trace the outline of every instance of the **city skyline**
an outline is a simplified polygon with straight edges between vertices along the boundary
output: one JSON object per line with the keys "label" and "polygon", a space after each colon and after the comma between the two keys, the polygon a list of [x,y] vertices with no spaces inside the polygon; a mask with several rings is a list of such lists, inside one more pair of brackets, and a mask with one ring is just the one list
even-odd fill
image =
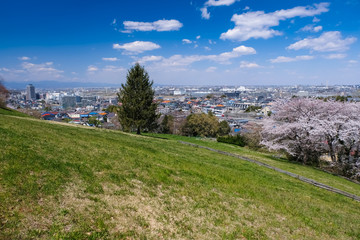
{"label": "city skyline", "polygon": [[2,34],[0,41],[0,74],[7,83],[35,84],[40,81],[97,83],[102,84],[120,84],[124,82],[127,71],[136,61],[145,66],[155,84],[172,85],[259,85],[358,84],[360,73],[359,67],[360,51],[358,40],[360,36],[360,19],[358,15],[360,4],[358,0],[339,1],[277,1],[271,4],[267,1],[235,0],[181,1],[176,2],[164,1],[110,1],[103,3],[92,1],[85,2],[61,1],[52,2],[40,1],[33,3],[22,1],[15,3],[6,0],[1,3],[3,13],[0,17],[0,27]]}

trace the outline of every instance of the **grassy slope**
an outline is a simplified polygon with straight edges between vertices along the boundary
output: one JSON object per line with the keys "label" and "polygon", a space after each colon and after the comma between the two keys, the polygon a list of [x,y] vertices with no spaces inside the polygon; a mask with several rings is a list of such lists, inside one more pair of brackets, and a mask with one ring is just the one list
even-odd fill
{"label": "grassy slope", "polygon": [[24,113],[8,108],[4,108],[0,107],[0,114],[15,116],[24,117],[30,117],[30,116]]}
{"label": "grassy slope", "polygon": [[357,184],[340,177],[329,174],[323,171],[309,166],[305,166],[297,163],[291,162],[285,159],[277,158],[271,153],[257,152],[247,148],[244,148],[233,145],[221,143],[211,140],[196,138],[192,137],[192,138],[182,136],[161,134],[147,134],[150,136],[165,138],[166,139],[179,141],[180,140],[185,141],[204,146],[224,151],[233,153],[260,161],[270,165],[302,176],[307,177],[320,182],[328,185],[348,192],[356,195],[360,196],[360,184]]}
{"label": "grassy slope", "polygon": [[175,141],[130,135],[118,132],[58,125],[36,120],[0,115],[0,205],[0,239],[17,238],[60,238],[87,239],[110,238],[131,238],[166,239],[171,238],[222,239],[265,239],[269,238],[274,239],[349,239],[360,238],[360,204],[345,197],[322,190],[262,167],[208,151],[180,144]]}

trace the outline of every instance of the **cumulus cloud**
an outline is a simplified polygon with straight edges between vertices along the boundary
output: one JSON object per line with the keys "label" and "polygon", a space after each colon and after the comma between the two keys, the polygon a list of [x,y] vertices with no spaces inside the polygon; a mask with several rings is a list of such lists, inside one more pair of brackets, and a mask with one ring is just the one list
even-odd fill
{"label": "cumulus cloud", "polygon": [[208,8],[210,7],[225,6],[229,6],[233,4],[237,1],[240,1],[238,0],[208,0],[200,10],[202,14],[202,18],[207,19],[211,18],[210,17],[210,13],[208,12]]}
{"label": "cumulus cloud", "polygon": [[313,28],[313,31],[316,32],[322,31],[323,27],[321,26],[317,26]]}
{"label": "cumulus cloud", "polygon": [[213,66],[208,68],[204,71],[209,72],[215,72],[217,69],[218,68]]}
{"label": "cumulus cloud", "polygon": [[18,59],[23,61],[27,61],[30,60],[30,57],[24,56],[20,57]]}
{"label": "cumulus cloud", "polygon": [[316,17],[314,17],[312,21],[313,22],[315,23],[320,22],[320,21],[321,20]]}
{"label": "cumulus cloud", "polygon": [[101,68],[98,67],[94,65],[89,65],[87,69],[88,73],[92,74],[104,72],[102,73],[111,73],[122,72],[126,71],[126,69],[122,67],[111,65],[106,65],[105,67]]}
{"label": "cumulus cloud", "polygon": [[1,71],[3,72],[7,79],[18,79],[20,78],[24,80],[29,80],[27,79],[36,80],[49,80],[58,79],[64,76],[61,74],[65,71],[62,70],[56,69],[53,62],[37,63],[26,62],[22,62],[20,66],[22,67],[20,69],[16,69],[0,68]]}
{"label": "cumulus cloud", "polygon": [[223,64],[228,64],[231,59],[240,57],[246,55],[256,54],[256,50],[253,48],[244,46],[240,46],[235,48],[231,52],[226,52],[216,55],[194,55],[184,56],[179,54],[166,58],[159,56],[148,56],[138,59],[137,62],[157,62],[157,66],[162,67],[183,67],[193,64],[191,63],[207,60],[217,62]]}
{"label": "cumulus cloud", "polygon": [[9,72],[10,70],[11,69],[5,68],[0,68],[0,71]]}
{"label": "cumulus cloud", "polygon": [[4,68],[0,68],[0,71],[7,74],[14,74],[22,73],[26,72],[22,69],[11,69],[3,67]]}
{"label": "cumulus cloud", "polygon": [[111,57],[109,58],[103,57],[102,60],[105,61],[113,61],[111,62],[115,61],[118,61],[119,59],[115,57]]}
{"label": "cumulus cloud", "polygon": [[204,7],[200,9],[202,18],[206,19],[210,19],[210,14],[207,9],[207,7]]}
{"label": "cumulus cloud", "polygon": [[113,48],[116,49],[122,49],[126,51],[126,53],[135,54],[141,53],[145,51],[148,51],[160,48],[160,46],[159,45],[152,42],[146,41],[133,41],[135,42],[127,43],[122,45],[118,44],[113,44]]}
{"label": "cumulus cloud", "polygon": [[231,52],[226,52],[222,53],[215,57],[214,61],[226,62],[231,59],[234,58],[241,57],[239,56],[247,55],[256,54],[256,50],[255,49],[251,47],[247,47],[243,45],[233,49]]}
{"label": "cumulus cloud", "polygon": [[270,59],[270,62],[273,63],[278,63],[291,62],[307,60],[311,60],[314,59],[314,56],[306,55],[301,55],[303,56],[290,57],[280,56],[274,59]]}
{"label": "cumulus cloud", "polygon": [[240,66],[240,68],[258,68],[260,67],[257,63],[253,62],[241,61]]}
{"label": "cumulus cloud", "polygon": [[345,51],[349,48],[349,46],[357,40],[355,37],[350,37],[343,39],[342,38],[341,33],[338,31],[329,31],[331,32],[326,32],[322,33],[320,37],[316,38],[306,38],[288,46],[287,49],[296,50],[304,49],[308,49],[312,51],[324,52],[328,52]]}
{"label": "cumulus cloud", "polygon": [[182,23],[177,20],[172,19],[170,20],[160,20],[152,22],[144,22],[128,21],[124,21],[123,23],[126,30],[126,32],[137,31],[156,31],[160,32],[165,31],[176,31],[180,29],[183,25]]}
{"label": "cumulus cloud", "polygon": [[162,60],[164,58],[161,56],[157,56],[151,55],[153,56],[145,56],[141,58],[136,61],[137,62],[141,64],[148,62],[153,62]]}
{"label": "cumulus cloud", "polygon": [[193,42],[191,40],[187,39],[183,39],[182,42],[186,44],[190,44]]}
{"label": "cumulus cloud", "polygon": [[322,31],[323,27],[321,26],[315,26],[312,24],[308,24],[310,25],[307,25],[300,29],[300,31],[309,32],[318,32]]}
{"label": "cumulus cloud", "polygon": [[314,4],[314,6],[300,6],[290,9],[284,10],[280,10],[273,12],[269,13],[265,13],[264,11],[247,12],[242,14],[234,14],[231,19],[235,24],[234,29],[230,29],[226,32],[221,34],[220,38],[224,40],[245,41],[251,38],[255,38],[256,39],[260,38],[267,39],[282,34],[282,33],[271,28],[279,25],[281,21],[297,17],[308,17],[318,15],[325,12],[329,11],[329,3],[325,3]]}
{"label": "cumulus cloud", "polygon": [[229,6],[236,2],[236,1],[240,1],[238,0],[208,0],[205,4],[205,6]]}
{"label": "cumulus cloud", "polygon": [[107,72],[121,72],[126,71],[126,69],[122,67],[119,67],[111,65],[109,65],[105,66],[102,70],[102,71]]}
{"label": "cumulus cloud", "polygon": [[53,62],[49,62],[37,64],[32,63],[28,62],[23,62],[22,65],[23,69],[24,69],[30,73],[40,73],[51,74],[55,77],[59,77],[61,76],[60,73],[64,72],[55,68],[54,69]]}
{"label": "cumulus cloud", "polygon": [[88,65],[87,71],[90,72],[94,72],[99,70],[98,67],[94,66],[95,65],[90,65],[89,67]]}
{"label": "cumulus cloud", "polygon": [[324,56],[324,58],[332,60],[333,59],[343,59],[348,55],[340,53],[339,53],[337,54],[331,54]]}

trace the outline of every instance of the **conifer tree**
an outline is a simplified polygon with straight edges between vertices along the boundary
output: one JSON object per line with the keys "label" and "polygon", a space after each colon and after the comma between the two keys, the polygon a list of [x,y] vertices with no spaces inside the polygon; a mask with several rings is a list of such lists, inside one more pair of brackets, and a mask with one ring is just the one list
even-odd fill
{"label": "conifer tree", "polygon": [[152,88],[153,82],[149,80],[149,76],[145,69],[138,64],[140,63],[137,63],[128,71],[126,83],[121,85],[120,91],[118,94],[118,99],[121,104],[118,111],[119,120],[122,126],[123,130],[136,130],[137,134],[141,134],[141,131],[154,129],[156,126],[156,121],[158,117],[156,113],[157,103],[153,102],[154,96],[154,91]]}

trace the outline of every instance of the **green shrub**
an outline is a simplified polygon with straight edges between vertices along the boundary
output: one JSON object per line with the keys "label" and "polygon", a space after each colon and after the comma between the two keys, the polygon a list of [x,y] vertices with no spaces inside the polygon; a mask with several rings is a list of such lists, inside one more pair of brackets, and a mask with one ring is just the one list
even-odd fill
{"label": "green shrub", "polygon": [[227,136],[223,136],[217,137],[217,141],[220,142],[231,144],[237,145],[243,147],[245,146],[245,138],[241,135],[237,135],[233,136],[229,135]]}

